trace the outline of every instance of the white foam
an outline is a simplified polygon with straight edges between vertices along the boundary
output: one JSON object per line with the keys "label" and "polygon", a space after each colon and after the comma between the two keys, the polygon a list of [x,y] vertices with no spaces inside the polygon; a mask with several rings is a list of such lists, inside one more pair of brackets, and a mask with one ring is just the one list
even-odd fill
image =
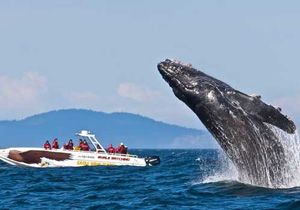
{"label": "white foam", "polygon": [[[270,129],[272,129],[276,136],[278,137],[284,148],[285,156],[287,165],[282,170],[284,171],[283,176],[283,181],[280,185],[274,186],[277,188],[291,188],[295,187],[300,186],[300,138],[298,132],[294,134],[288,134],[280,129],[270,125],[268,125]],[[218,158],[221,165],[220,170],[216,171],[212,171],[211,173],[206,174],[206,176],[200,180],[200,183],[209,183],[229,181],[234,181],[241,182],[238,171],[231,161],[227,158],[223,151],[220,151]],[[242,183],[247,184],[252,184],[244,179]]]}
{"label": "white foam", "polygon": [[220,150],[218,154],[218,158],[220,165],[220,169],[217,171],[212,171],[211,173],[207,174],[202,178],[200,182],[203,183],[210,183],[226,181],[239,181],[238,171],[231,161],[227,158],[223,151]]}
{"label": "white foam", "polygon": [[287,162],[284,175],[284,184],[283,182],[281,186],[278,187],[283,188],[290,188],[300,186],[300,140],[298,132],[296,130],[295,134],[289,134],[276,127],[269,125],[268,125],[278,137],[282,144],[284,148],[286,161]]}

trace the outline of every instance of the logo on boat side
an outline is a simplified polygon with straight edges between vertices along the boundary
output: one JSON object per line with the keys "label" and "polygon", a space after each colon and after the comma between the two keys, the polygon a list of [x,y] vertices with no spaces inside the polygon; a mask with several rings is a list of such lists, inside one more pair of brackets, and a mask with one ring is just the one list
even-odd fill
{"label": "logo on boat side", "polygon": [[130,161],[130,158],[123,158],[119,157],[121,158],[117,157],[113,157],[110,159],[115,160],[126,161]]}
{"label": "logo on boat side", "polygon": [[98,156],[98,159],[103,159],[110,160],[110,157],[106,156]]}
{"label": "logo on boat side", "polygon": [[110,166],[115,165],[110,163],[105,162],[101,162],[89,161],[83,161],[79,160],[78,162],[77,160],[77,165],[80,166]]}
{"label": "logo on boat side", "polygon": [[80,158],[85,158],[94,159],[96,157],[92,156],[81,155],[77,157]]}

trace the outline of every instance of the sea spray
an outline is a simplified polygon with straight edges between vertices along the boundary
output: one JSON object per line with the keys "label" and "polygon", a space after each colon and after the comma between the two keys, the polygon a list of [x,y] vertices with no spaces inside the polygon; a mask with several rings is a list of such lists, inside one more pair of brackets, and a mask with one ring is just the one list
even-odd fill
{"label": "sea spray", "polygon": [[224,181],[238,181],[239,179],[238,172],[236,168],[232,162],[226,155],[223,151],[219,149],[217,153],[217,158],[218,162],[217,167],[208,169],[200,181],[202,183],[210,183]]}
{"label": "sea spray", "polygon": [[283,179],[284,181],[280,187],[281,188],[290,188],[298,186],[300,186],[300,178],[299,180],[300,174],[300,141],[299,134],[296,130],[295,134],[288,134],[285,132],[281,130],[276,127],[269,125],[271,126],[269,126],[278,137],[282,144],[284,148],[286,164],[285,168],[283,169],[285,173],[283,173]]}
{"label": "sea spray", "polygon": [[[295,187],[300,186],[300,140],[299,133],[295,131],[295,134],[288,134],[280,129],[271,125],[267,125],[271,129],[281,142],[284,149],[286,166],[286,167],[279,169],[283,171],[282,176],[284,177],[277,177],[278,180],[282,180],[282,184],[281,182],[280,185],[272,186],[267,187],[273,188],[291,188]],[[255,185],[243,177],[241,177],[237,169],[232,162],[226,155],[222,150],[218,150],[217,158],[218,160],[218,166],[213,169],[206,169],[205,173],[199,182],[204,183],[208,183],[228,181],[237,181],[242,183],[247,184]],[[259,186],[261,187],[265,187],[267,186]],[[200,158],[198,161],[201,162]]]}

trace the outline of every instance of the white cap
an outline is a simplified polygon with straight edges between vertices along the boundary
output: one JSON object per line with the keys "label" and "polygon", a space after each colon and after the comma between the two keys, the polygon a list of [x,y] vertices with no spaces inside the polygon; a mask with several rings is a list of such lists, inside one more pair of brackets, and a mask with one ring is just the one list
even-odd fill
{"label": "white cap", "polygon": [[122,143],[120,143],[120,145],[125,145]]}

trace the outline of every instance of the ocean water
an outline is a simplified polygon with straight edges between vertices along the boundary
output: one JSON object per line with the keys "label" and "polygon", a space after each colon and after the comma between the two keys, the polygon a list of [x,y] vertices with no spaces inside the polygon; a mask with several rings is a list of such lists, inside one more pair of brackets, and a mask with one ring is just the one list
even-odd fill
{"label": "ocean water", "polygon": [[21,168],[10,166],[4,163],[0,163],[0,177],[1,181],[0,200],[0,209],[300,209],[300,187],[285,189],[271,189],[243,184],[237,181],[237,175],[218,150],[135,150],[131,152],[141,156],[154,155],[159,155],[162,161],[160,165],[152,167],[96,167],[41,169]]}

